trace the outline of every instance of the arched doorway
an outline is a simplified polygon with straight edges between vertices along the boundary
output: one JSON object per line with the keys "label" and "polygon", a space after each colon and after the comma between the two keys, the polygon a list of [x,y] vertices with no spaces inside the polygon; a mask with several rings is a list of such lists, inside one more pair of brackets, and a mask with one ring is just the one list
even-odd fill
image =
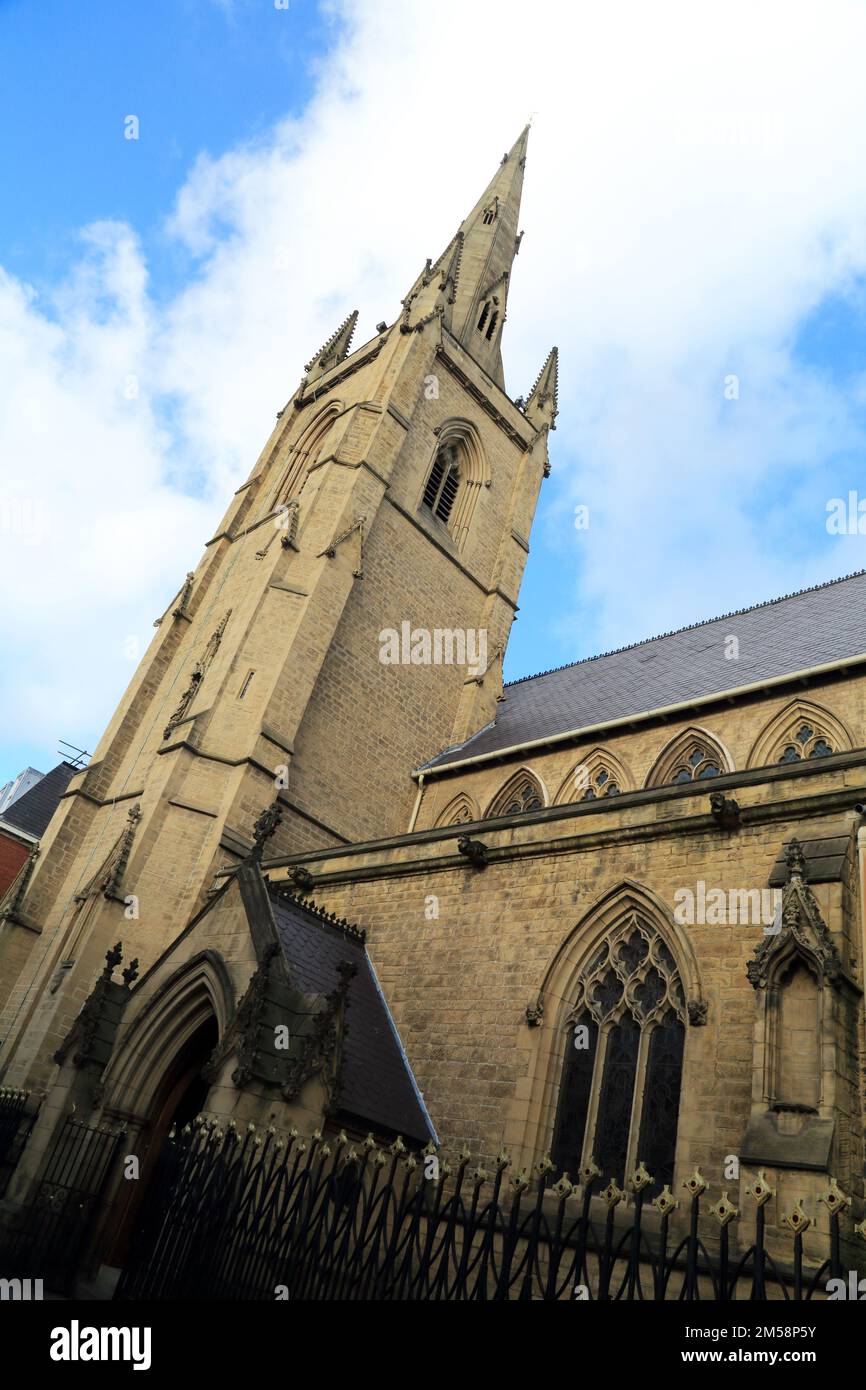
{"label": "arched doorway", "polygon": [[181,1128],[192,1121],[204,1107],[211,1086],[202,1078],[202,1070],[220,1039],[216,1018],[212,1014],[193,1033],[174,1056],[154,1094],[149,1122],[142,1130],[138,1144],[139,1176],[137,1181],[126,1181],[119,1195],[116,1224],[106,1262],[114,1268],[122,1268],[126,1260],[145,1194],[159,1155],[172,1128]]}

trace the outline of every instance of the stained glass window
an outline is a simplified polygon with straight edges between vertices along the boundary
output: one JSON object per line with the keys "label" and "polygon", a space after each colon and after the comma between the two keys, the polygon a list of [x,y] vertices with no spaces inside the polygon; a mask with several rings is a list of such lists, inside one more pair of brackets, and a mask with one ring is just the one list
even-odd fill
{"label": "stained glass window", "polygon": [[630,1014],[626,1014],[612,1028],[608,1034],[594,1146],[594,1158],[601,1170],[603,1182],[614,1177],[621,1186],[624,1182],[640,1034],[640,1029]]}
{"label": "stained glass window", "polygon": [[559,1168],[571,1174],[572,1180],[576,1179],[581,1163],[581,1151],[589,1106],[598,1037],[598,1026],[590,1014],[583,1013],[569,1032],[553,1149]]}
{"label": "stained glass window", "polygon": [[647,1193],[652,1198],[665,1184],[672,1185],[685,1034],[685,1028],[673,1010],[668,1010],[650,1036],[644,1088],[644,1102],[638,1144],[639,1156],[655,1180],[654,1185]]}
{"label": "stained glass window", "polygon": [[[575,1176],[583,1162],[592,1160],[621,1186],[641,1160],[654,1178],[650,1196],[672,1181],[685,1033],[685,996],[672,952],[649,919],[637,913],[628,915],[594,951],[578,977],[574,1008],[567,1022],[569,1044],[564,1062],[556,1120],[553,1157],[559,1168]],[[590,1030],[590,1045],[579,1052],[570,1045],[581,1023]]]}

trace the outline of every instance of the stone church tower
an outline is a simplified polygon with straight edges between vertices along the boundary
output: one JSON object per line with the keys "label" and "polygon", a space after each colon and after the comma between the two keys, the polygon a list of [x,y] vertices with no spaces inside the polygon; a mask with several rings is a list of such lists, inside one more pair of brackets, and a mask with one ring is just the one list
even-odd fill
{"label": "stone church tower", "polygon": [[[525,129],[439,259],[427,263],[404,300],[401,317],[358,348],[350,346],[358,314],[351,314],[311,361],[244,485],[238,488],[202,559],[156,624],[156,633],[88,766],[73,779],[41,846],[5,897],[0,922],[0,1077],[7,1084],[43,1088],[52,1073],[51,1058],[86,999],[113,942],[122,935],[126,953],[147,968],[205,902],[217,875],[250,852],[252,823],[277,796],[283,814],[273,853],[297,855],[406,831],[416,798],[410,770],[492,720],[501,692],[501,659],[515,609],[556,409],[556,351],[552,351],[526,404],[505,393],[501,349],[512,267],[520,244],[518,221],[528,133]],[[401,633],[403,664],[383,661],[382,632]],[[485,654],[483,663],[460,660],[470,649]]]}

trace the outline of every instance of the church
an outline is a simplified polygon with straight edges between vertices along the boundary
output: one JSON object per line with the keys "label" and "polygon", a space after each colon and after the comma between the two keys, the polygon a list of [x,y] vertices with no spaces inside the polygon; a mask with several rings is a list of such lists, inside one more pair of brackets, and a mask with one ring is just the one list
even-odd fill
{"label": "church", "polygon": [[[866,571],[505,685],[501,674],[559,406],[555,346],[525,397],[508,395],[500,352],[522,233],[519,215],[529,132],[524,129],[439,258],[425,263],[394,321],[354,347],[355,313],[318,349],[200,559],[156,622],[153,638],[88,766],[73,775],[48,828],[0,903],[0,1226],[13,1232],[46,1190],[86,1191],[90,1263],[121,1268],[160,1149],[170,1134],[195,1121],[388,1146],[452,1167],[470,1155],[485,1175],[509,1158],[516,1172],[590,1181],[624,1212],[642,1191],[663,1215],[698,1190],[717,1203],[717,1231],[742,1212],[741,1249],[760,1234],[781,1265],[793,1245],[811,1268],[830,1256],[854,1268],[864,1263],[864,806],[866,799]],[[83,1134],[122,1136],[85,1180],[68,1140],[72,1113]],[[131,1154],[138,1183],[122,1181]]]}

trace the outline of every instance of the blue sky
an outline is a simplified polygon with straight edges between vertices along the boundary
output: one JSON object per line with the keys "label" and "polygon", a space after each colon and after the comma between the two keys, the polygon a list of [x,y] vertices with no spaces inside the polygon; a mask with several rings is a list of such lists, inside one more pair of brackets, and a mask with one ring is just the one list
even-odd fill
{"label": "blue sky", "polygon": [[[0,149],[7,193],[0,229],[0,499],[7,600],[0,621],[0,784],[28,764],[47,771],[62,737],[92,750],[163,610],[253,461],[311,352],[356,305],[361,342],[381,317],[390,320],[426,256],[438,254],[531,111],[534,115],[524,201],[526,235],[515,271],[504,350],[510,392],[525,392],[554,340],[562,352],[561,412],[505,672],[512,679],[844,574],[866,565],[866,537],[827,534],[826,502],[866,485],[866,294],[866,97],[856,60],[866,36],[862,6],[833,0],[816,16],[809,5],[728,6],[724,29],[672,0],[646,15],[620,4],[563,6],[539,0],[534,34],[559,31],[553,47],[529,35],[517,0],[442,1],[435,12],[397,0],[292,0],[287,11],[266,0],[0,1]],[[474,100],[493,21],[500,27],[499,82]],[[590,506],[590,529],[574,530],[574,506]],[[123,139],[126,116],[139,118],[139,140]]]}
{"label": "blue sky", "polygon": [[[146,240],[155,295],[171,293],[188,269],[188,261],[166,242],[161,229],[189,167],[203,150],[216,155],[235,144],[266,137],[276,119],[301,112],[313,89],[315,62],[333,40],[337,23],[306,0],[293,0],[289,10],[276,10],[272,3],[219,4],[214,0],[89,0],[81,5],[72,0],[1,0],[0,25],[4,58],[0,100],[0,155],[6,183],[19,194],[6,207],[2,228],[3,265],[38,286],[64,274],[80,227],[98,218],[127,219]],[[138,142],[124,140],[124,117],[137,113],[142,127]]]}

